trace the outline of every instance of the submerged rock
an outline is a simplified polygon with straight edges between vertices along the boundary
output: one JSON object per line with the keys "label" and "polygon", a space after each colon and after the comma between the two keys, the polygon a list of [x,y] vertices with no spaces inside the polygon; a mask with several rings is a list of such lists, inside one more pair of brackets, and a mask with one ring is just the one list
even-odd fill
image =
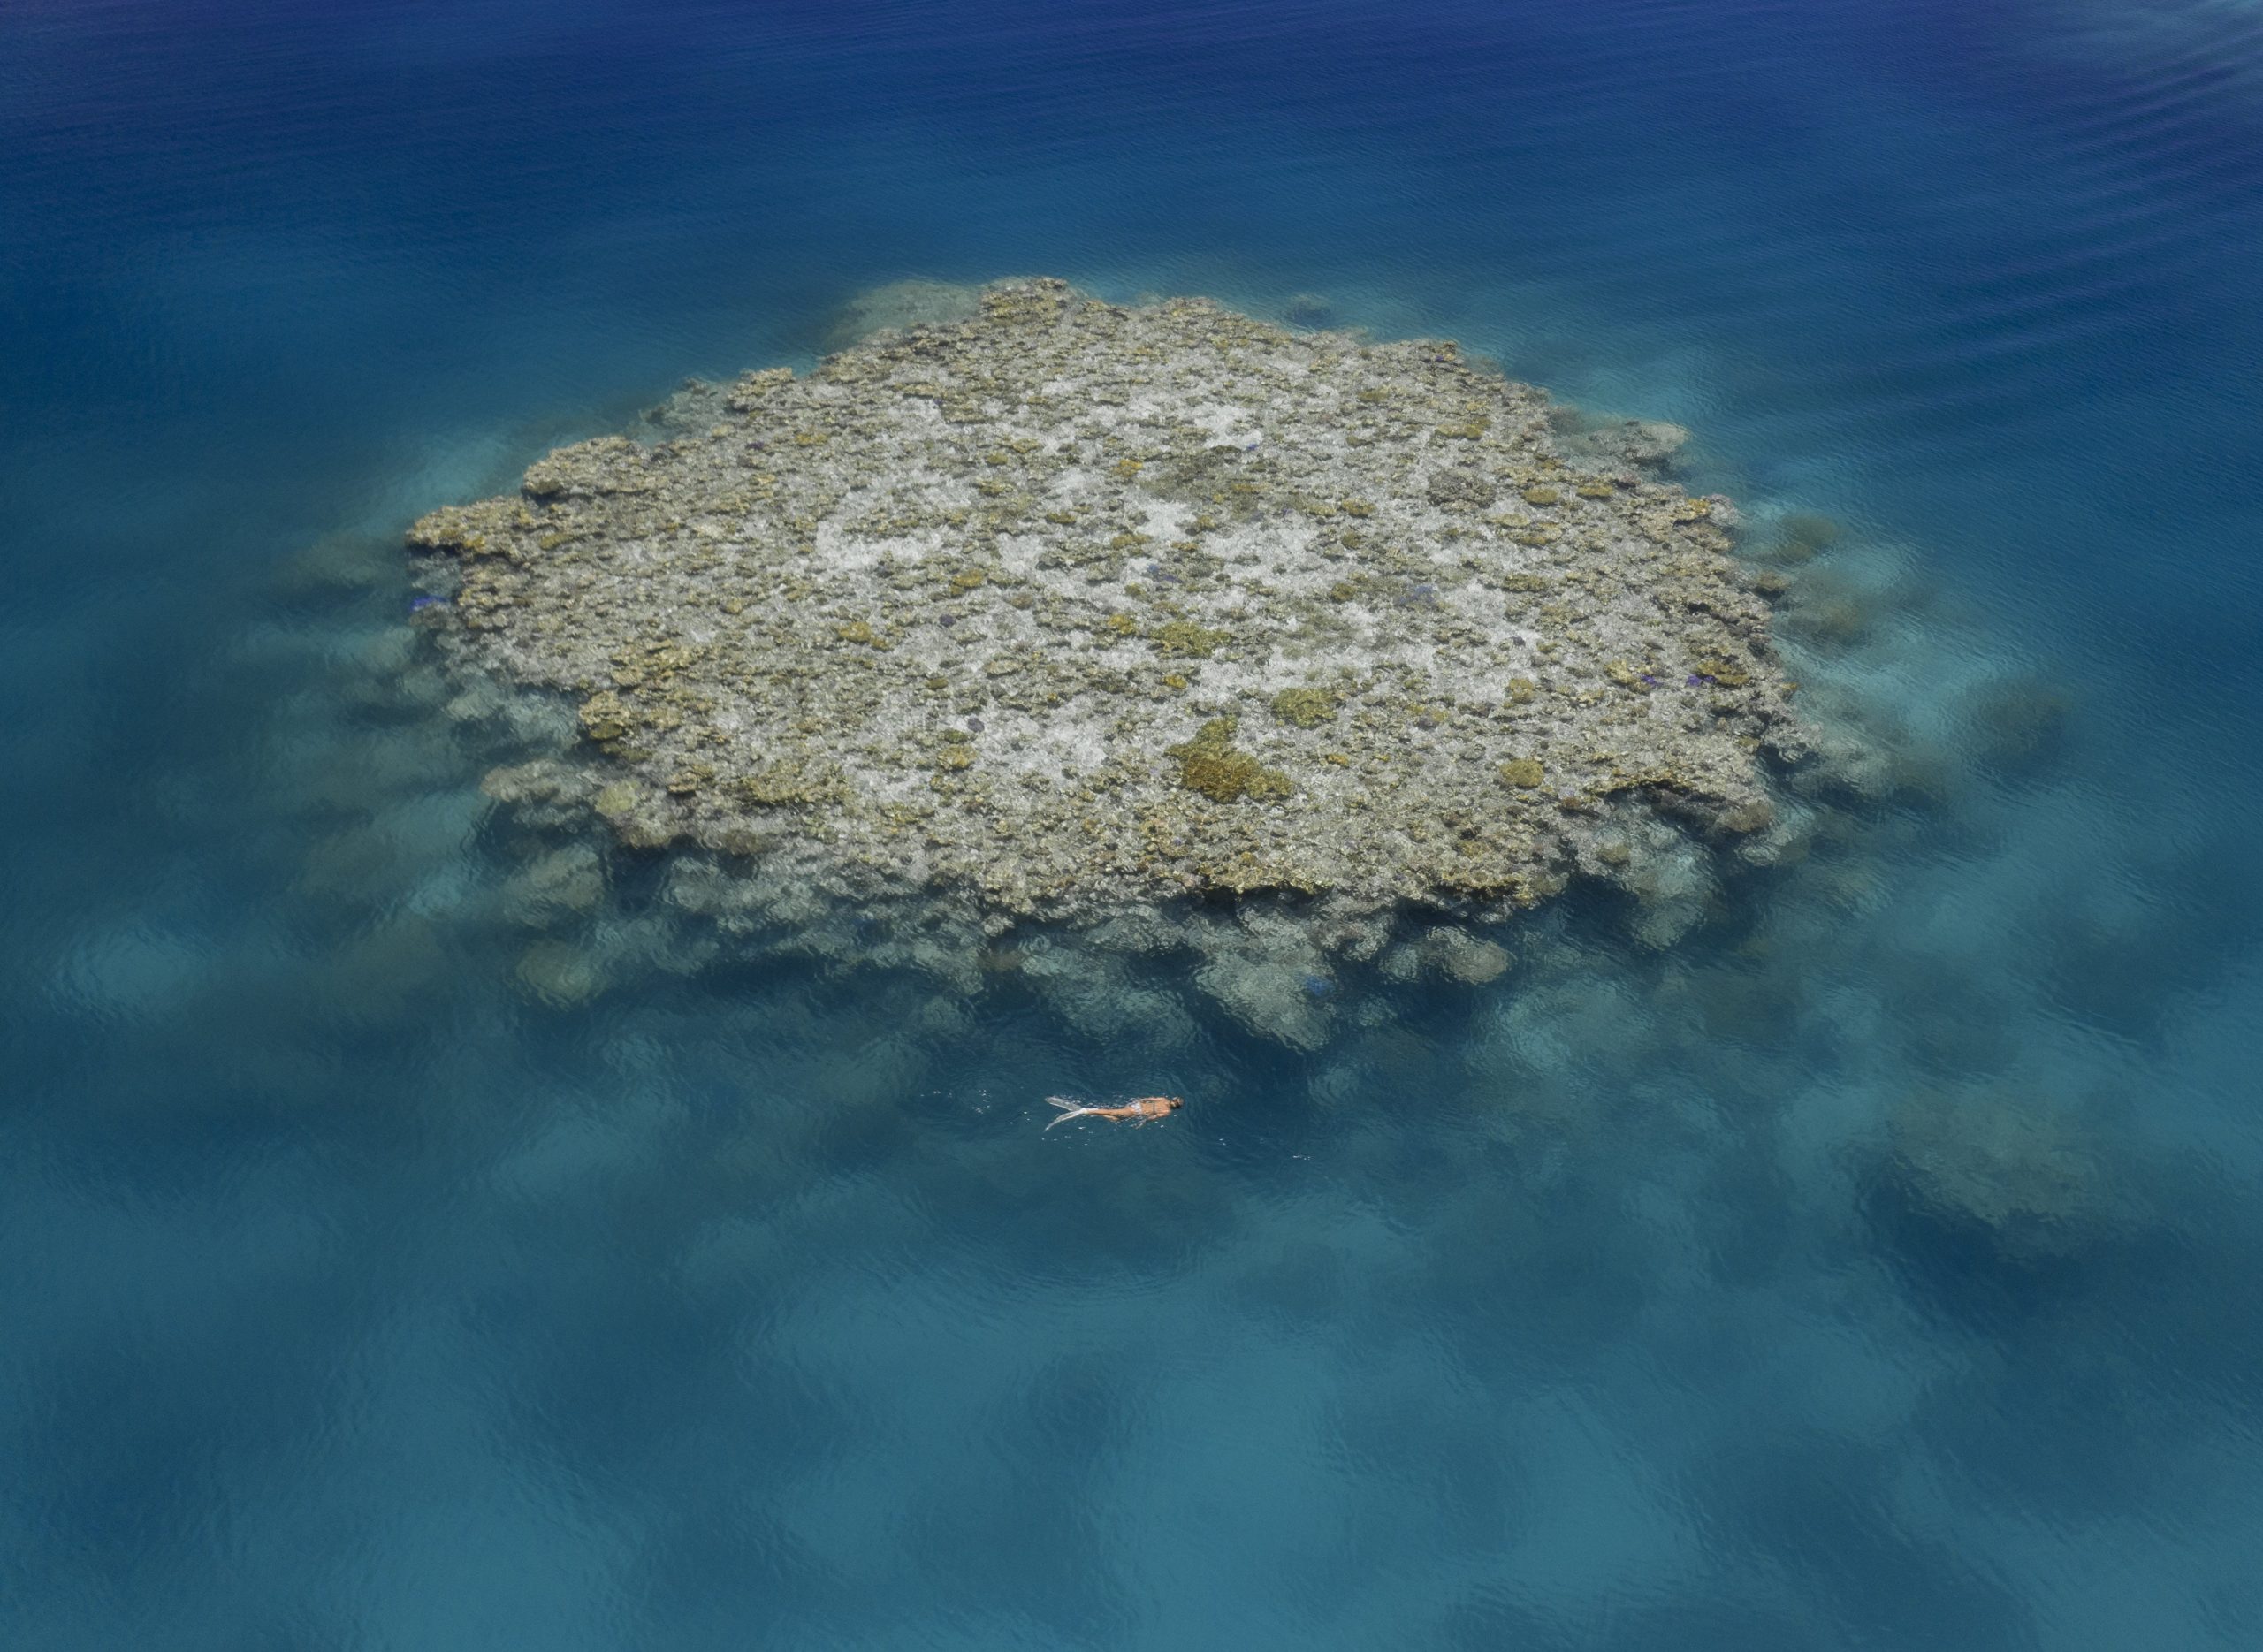
{"label": "submerged rock", "polygon": [[2095,1244],[2113,1219],[2113,1203],[2104,1173],[2062,1111],[2021,1092],[1996,1089],[1967,1094],[1927,1090],[1905,1100],[1889,1117],[1888,1177],[1915,1213],[1945,1229],[1979,1238],[2008,1262],[2032,1263],[2074,1252]]}
{"label": "submerged rock", "polygon": [[915,327],[944,325],[967,319],[979,310],[979,290],[962,285],[918,278],[890,283],[857,293],[834,316],[825,337],[827,348],[839,349],[856,345],[883,332],[907,331]]}
{"label": "submerged rock", "polygon": [[1656,468],[1670,466],[1691,438],[1688,428],[1669,422],[1626,419],[1588,428],[1577,414],[1564,409],[1553,423],[1566,432],[1561,444],[1566,452],[1604,463]]}
{"label": "submerged rock", "polygon": [[[1327,895],[1334,923],[1407,902],[1496,912],[1544,899],[1610,835],[1671,825],[1737,840],[1774,818],[1763,764],[1814,750],[1770,642],[1765,603],[1741,585],[1728,555],[1730,507],[1627,468],[1660,466],[1688,433],[1637,423],[1564,435],[1543,393],[1466,362],[1452,344],[1288,331],[1192,299],[1117,308],[1048,279],[999,283],[964,303],[924,288],[877,295],[844,331],[882,330],[802,377],[775,368],[684,398],[715,423],[651,446],[609,437],[556,451],[530,468],[520,494],[432,512],[409,533],[446,604],[429,628],[469,676],[571,697],[604,773],[578,787],[533,765],[491,776],[491,792],[571,800],[635,848],[683,842],[760,860],[766,878],[849,898],[945,887],[970,895],[987,917],[1084,921],[1191,893]],[[1224,969],[1214,990],[1275,1029],[1312,1017],[1306,967]],[[1449,972],[1482,981],[1506,963],[1488,943],[1455,954]],[[546,955],[529,972],[546,997],[572,995]]]}
{"label": "submerged rock", "polygon": [[516,971],[519,981],[534,997],[554,1007],[575,1006],[598,994],[607,984],[600,963],[577,948],[560,942],[544,941],[530,947],[521,955]]}
{"label": "submerged rock", "polygon": [[601,858],[593,845],[581,841],[547,851],[524,866],[508,881],[503,893],[506,913],[517,922],[540,928],[597,909],[606,889]]}

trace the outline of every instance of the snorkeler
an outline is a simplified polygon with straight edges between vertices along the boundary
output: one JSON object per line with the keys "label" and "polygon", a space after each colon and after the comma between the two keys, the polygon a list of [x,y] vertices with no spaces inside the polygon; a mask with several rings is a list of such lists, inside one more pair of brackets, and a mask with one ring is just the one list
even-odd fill
{"label": "snorkeler", "polygon": [[1045,1127],[1048,1131],[1061,1123],[1079,1117],[1094,1116],[1116,1120],[1132,1119],[1138,1128],[1151,1121],[1163,1118],[1184,1105],[1182,1099],[1175,1096],[1153,1096],[1139,1098],[1123,1105],[1108,1107],[1082,1104],[1069,1099],[1055,1096],[1048,1098],[1048,1104],[1063,1111]]}

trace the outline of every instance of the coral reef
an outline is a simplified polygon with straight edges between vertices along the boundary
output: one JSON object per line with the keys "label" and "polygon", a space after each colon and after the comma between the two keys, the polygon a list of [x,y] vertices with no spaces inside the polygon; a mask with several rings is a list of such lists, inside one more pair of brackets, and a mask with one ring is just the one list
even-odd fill
{"label": "coral reef", "polygon": [[[991,933],[1032,920],[1093,924],[1189,892],[1317,900],[1322,928],[1413,904],[1495,917],[1551,895],[1574,872],[1656,880],[1658,835],[1756,844],[1777,818],[1766,769],[1816,750],[1772,645],[1767,605],[1728,557],[1736,515],[1726,499],[1693,497],[1660,474],[1688,432],[1634,421],[1581,430],[1541,392],[1467,362],[1452,344],[1286,331],[1193,299],[1119,308],[1044,279],[970,290],[917,285],[872,295],[842,321],[845,346],[805,377],[778,368],[684,391],[645,444],[610,436],[558,450],[530,467],[518,494],[434,510],[408,532],[435,604],[418,616],[462,681],[568,697],[598,773],[535,763],[497,773],[490,789],[522,806],[600,819],[622,844],[746,860],[777,904],[955,891]],[[1309,1020],[1322,967],[1289,947],[1235,993],[1284,1025]],[[591,869],[562,860],[527,879],[522,905],[534,917],[584,900]],[[1497,947],[1472,941],[1437,967],[1480,981],[1506,967]],[[569,997],[574,973],[539,952],[526,971],[549,996]]]}

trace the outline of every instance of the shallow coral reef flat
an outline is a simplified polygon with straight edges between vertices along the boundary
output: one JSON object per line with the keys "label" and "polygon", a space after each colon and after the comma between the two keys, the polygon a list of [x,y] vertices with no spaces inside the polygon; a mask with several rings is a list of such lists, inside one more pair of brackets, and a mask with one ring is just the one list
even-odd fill
{"label": "shallow coral reef flat", "polygon": [[834,353],[805,378],[779,368],[684,392],[654,415],[668,439],[600,438],[554,452],[529,468],[518,494],[432,511],[410,530],[437,599],[423,614],[463,670],[568,696],[607,765],[526,763],[494,782],[499,795],[596,811],[626,843],[658,850],[680,839],[857,895],[959,887],[998,917],[1082,921],[1184,893],[1324,895],[1323,918],[1340,924],[1417,902],[1501,913],[1536,903],[1581,871],[1611,878],[1669,820],[1769,860],[1783,853],[1771,775],[1815,754],[1769,636],[1767,590],[1730,556],[1735,507],[1661,475],[1687,433],[1663,423],[1589,422],[1436,340],[1382,344],[1340,333],[1297,333],[1194,300],[1116,307],[1051,280],[927,291],[947,316]]}

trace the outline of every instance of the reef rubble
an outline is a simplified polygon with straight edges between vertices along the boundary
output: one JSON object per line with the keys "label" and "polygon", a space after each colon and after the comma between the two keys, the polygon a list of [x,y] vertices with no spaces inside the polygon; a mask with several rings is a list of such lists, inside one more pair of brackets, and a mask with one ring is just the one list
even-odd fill
{"label": "reef rubble", "polygon": [[[1186,895],[1286,895],[1345,923],[1407,907],[1495,917],[1547,899],[1579,872],[1641,889],[1695,841],[1765,859],[1784,823],[1771,773],[1818,750],[1771,641],[1767,589],[1730,556],[1737,512],[1726,498],[1692,496],[1666,473],[1686,431],[1654,422],[1593,427],[1447,343],[1289,331],[1195,298],[1119,307],[1044,278],[983,287],[939,325],[906,321],[835,352],[804,377],[778,367],[687,391],[658,442],[604,436],[542,457],[515,494],[431,511],[408,531],[432,603],[418,615],[457,672],[480,682],[570,697],[594,766],[540,760],[490,777],[498,799],[598,820],[625,846],[752,858],[765,885],[857,900],[945,889],[974,902],[991,933],[1025,921],[1086,925]],[[1475,981],[1500,972],[1498,948],[1462,937],[1442,969]],[[1283,966],[1284,1001],[1306,1002],[1307,976]]]}

